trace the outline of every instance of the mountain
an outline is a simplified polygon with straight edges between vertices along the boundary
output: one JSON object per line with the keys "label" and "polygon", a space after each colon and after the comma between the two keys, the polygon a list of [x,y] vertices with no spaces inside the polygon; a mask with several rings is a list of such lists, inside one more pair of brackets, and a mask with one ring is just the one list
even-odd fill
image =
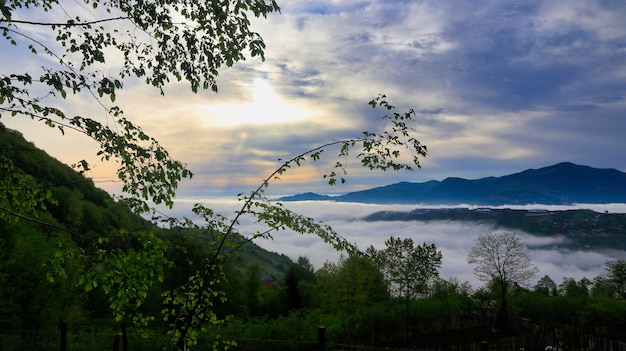
{"label": "mountain", "polygon": [[280,198],[279,201],[330,200],[341,202],[352,202],[386,204],[423,204],[454,205],[463,203],[482,206],[539,204],[552,205],[564,205],[576,203],[626,203],[626,173],[613,169],[600,169],[565,162],[538,169],[529,169],[522,172],[500,177],[489,177],[472,180],[454,177],[447,178],[442,181],[414,182],[403,182],[337,196],[326,196],[309,193]]}
{"label": "mountain", "polygon": [[311,192],[306,192],[308,193],[299,194],[291,196],[286,196],[279,199],[282,201],[313,201],[334,200],[335,198],[336,197],[326,195],[322,195]]}

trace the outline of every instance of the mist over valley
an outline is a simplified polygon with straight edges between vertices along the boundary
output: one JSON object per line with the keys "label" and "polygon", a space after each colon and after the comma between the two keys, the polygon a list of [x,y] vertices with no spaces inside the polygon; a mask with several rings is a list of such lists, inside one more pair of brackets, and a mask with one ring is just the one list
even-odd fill
{"label": "mist over valley", "polygon": [[[563,235],[544,236],[491,224],[465,221],[437,220],[422,221],[418,220],[365,220],[368,216],[383,211],[408,212],[418,209],[473,208],[469,205],[461,204],[455,206],[372,204],[326,201],[296,201],[282,203],[289,209],[306,215],[332,227],[339,234],[362,250],[372,245],[378,249],[383,248],[385,240],[391,236],[404,238],[410,237],[417,243],[434,243],[443,255],[440,277],[446,279],[455,278],[461,281],[469,281],[474,289],[484,285],[472,275],[472,267],[466,263],[467,255],[478,236],[494,232],[515,232],[529,249],[529,254],[533,263],[541,270],[532,283],[547,274],[558,284],[565,278],[574,278],[578,280],[584,277],[591,279],[605,273],[604,266],[607,260],[624,259],[626,255],[626,250],[593,247],[581,248],[574,248],[570,238]],[[268,250],[287,255],[294,261],[300,256],[307,256],[317,270],[327,261],[336,262],[343,253],[335,251],[331,246],[315,236],[296,233],[290,230],[273,233],[273,240],[255,240],[256,244]],[[626,213],[626,204],[611,204],[543,205],[493,206],[493,209],[516,209],[558,211],[588,209],[600,213]],[[178,199],[173,214],[189,215],[189,210],[194,203],[199,202],[224,215],[231,216],[242,204],[235,199],[221,198],[223,199]],[[264,228],[249,217],[240,219],[240,233],[245,235]]]}

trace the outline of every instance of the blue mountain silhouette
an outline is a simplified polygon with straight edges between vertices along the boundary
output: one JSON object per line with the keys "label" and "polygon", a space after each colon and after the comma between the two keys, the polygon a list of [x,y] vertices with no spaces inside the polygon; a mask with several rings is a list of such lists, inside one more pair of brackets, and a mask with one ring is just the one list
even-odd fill
{"label": "blue mountain silhouette", "polygon": [[472,180],[452,177],[440,181],[414,182],[402,182],[336,196],[329,196],[312,193],[299,194],[280,198],[279,201],[331,200],[339,202],[354,202],[378,204],[469,204],[483,206],[540,204],[551,205],[564,205],[578,203],[596,204],[605,203],[626,203],[626,173],[613,169],[603,169],[563,162],[552,166],[536,169],[529,169],[522,172],[499,177],[489,177]]}

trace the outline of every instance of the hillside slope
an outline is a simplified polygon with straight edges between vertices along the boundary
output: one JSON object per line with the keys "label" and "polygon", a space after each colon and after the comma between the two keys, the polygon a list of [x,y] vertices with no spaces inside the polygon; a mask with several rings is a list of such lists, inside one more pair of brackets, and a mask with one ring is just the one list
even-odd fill
{"label": "hillside slope", "polygon": [[[36,188],[50,191],[49,197],[45,202],[45,209],[36,215],[39,220],[49,222],[54,225],[65,228],[86,238],[105,237],[122,229],[131,232],[141,230],[163,230],[129,210],[124,204],[116,201],[105,191],[96,187],[91,179],[85,177],[59,161],[53,158],[30,142],[24,139],[21,133],[7,128],[0,124],[0,172],[8,172],[8,166],[13,167],[12,171],[32,177],[31,189],[17,189],[20,194]],[[251,242],[243,246],[240,253],[234,257],[234,264],[242,269],[253,262],[258,263],[263,273],[281,277],[293,262],[287,256],[268,251]],[[13,214],[19,212],[6,201],[11,195],[11,184],[4,184],[4,192],[0,192],[0,209],[4,207]],[[210,246],[210,236],[200,235],[200,239]],[[19,213],[30,218],[31,214]],[[0,216],[0,231],[3,227]],[[0,173],[6,180],[8,175]],[[19,200],[19,194],[12,197]]]}

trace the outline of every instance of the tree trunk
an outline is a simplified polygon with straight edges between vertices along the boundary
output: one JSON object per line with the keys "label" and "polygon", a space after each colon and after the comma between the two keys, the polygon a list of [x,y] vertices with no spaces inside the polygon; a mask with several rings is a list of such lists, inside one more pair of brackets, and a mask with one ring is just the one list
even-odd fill
{"label": "tree trunk", "polygon": [[508,310],[507,290],[507,286],[508,285],[503,282],[501,282],[501,306],[500,311],[498,316],[500,328],[505,331],[509,329]]}
{"label": "tree trunk", "polygon": [[404,338],[405,346],[408,350],[409,346],[409,320],[410,322],[409,313],[409,295],[407,294],[405,298],[405,334]]}

